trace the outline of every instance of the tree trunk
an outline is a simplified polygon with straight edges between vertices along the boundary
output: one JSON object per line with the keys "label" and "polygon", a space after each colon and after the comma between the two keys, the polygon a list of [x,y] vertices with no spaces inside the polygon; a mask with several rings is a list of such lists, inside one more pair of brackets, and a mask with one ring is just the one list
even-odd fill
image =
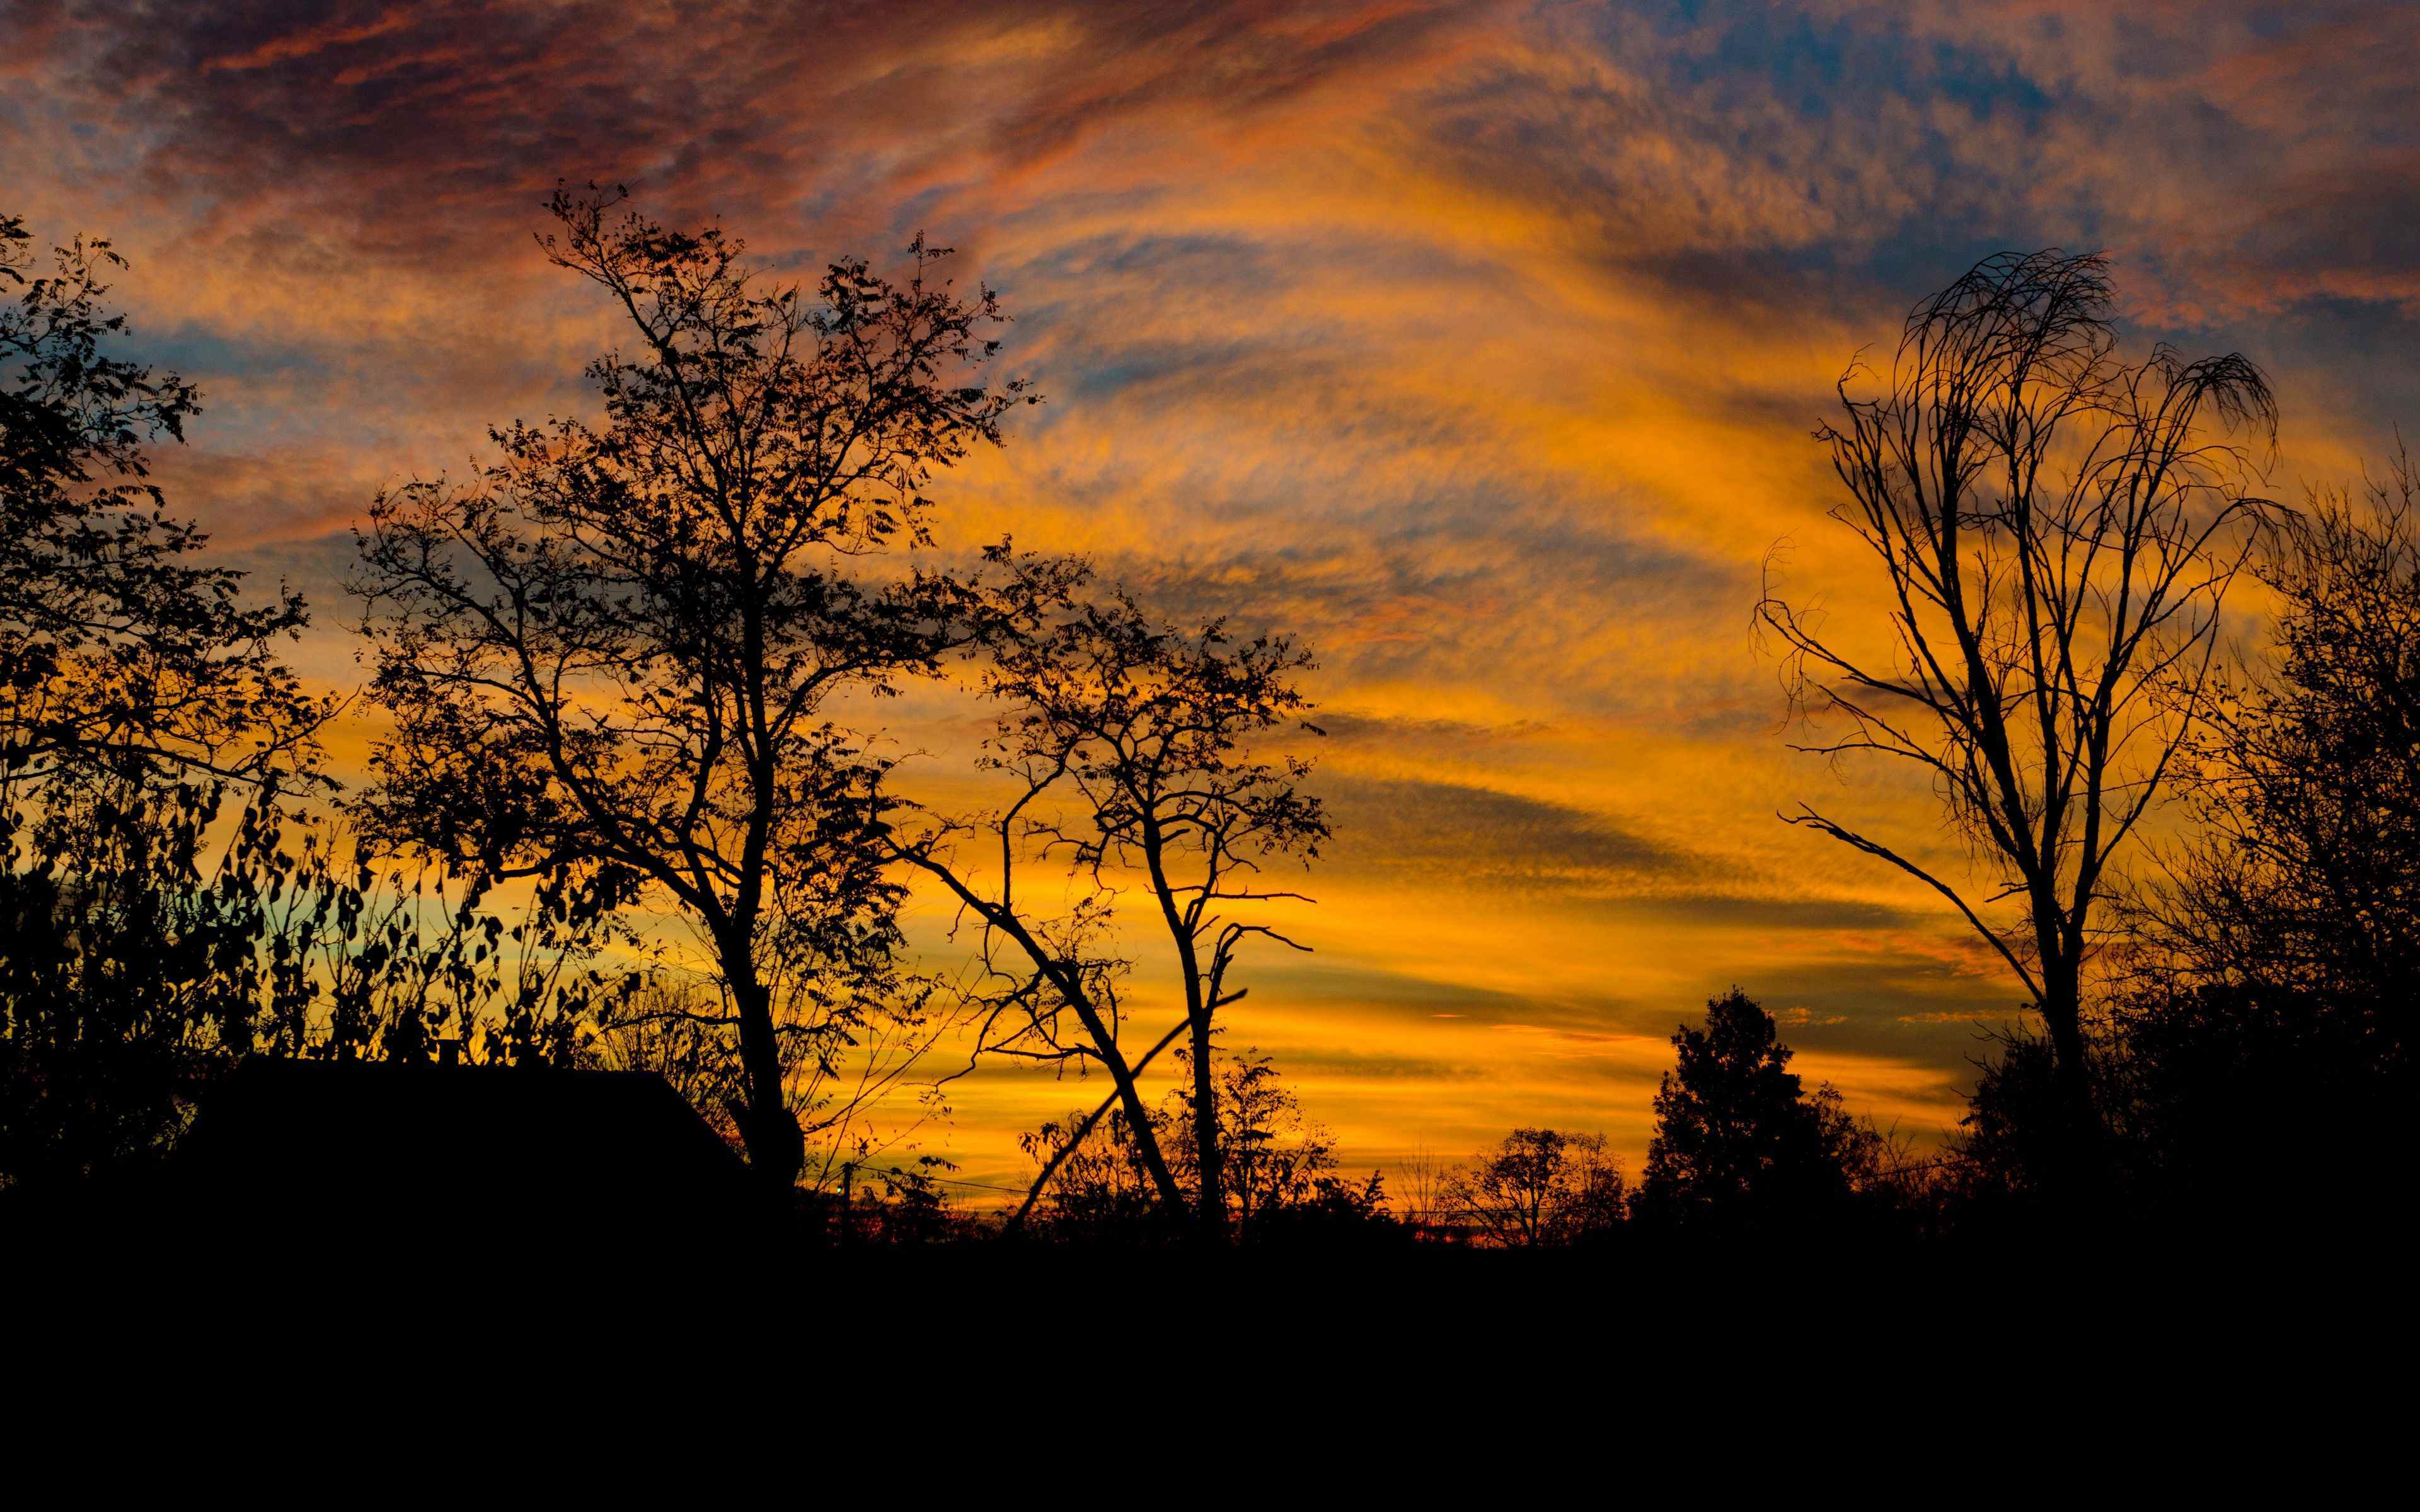
{"label": "tree trunk", "polygon": [[2100,1129],[2086,1043],[2081,1026],[2080,967],[2075,959],[2063,955],[2045,963],[2042,1001],[2040,1007],[2052,1045],[2054,1076],[2059,1103],[2058,1179],[2071,1201],[2087,1201],[2102,1180]]}
{"label": "tree trunk", "polygon": [[804,1165],[804,1141],[795,1118],[786,1105],[778,1041],[771,1013],[769,991],[756,977],[752,958],[725,950],[725,970],[737,1010],[742,1067],[748,1082],[748,1102],[739,1122],[752,1170],[768,1192],[784,1193],[794,1184]]}
{"label": "tree trunk", "polygon": [[2043,984],[2044,992],[2040,1010],[2051,1041],[2055,1076],[2071,1106],[2089,1106],[2090,1093],[2085,1044],[2081,1030],[2079,973],[2072,962],[2054,961],[2046,964]]}
{"label": "tree trunk", "polygon": [[1176,953],[1186,993],[1193,1081],[1193,1116],[1197,1178],[1196,1222],[1202,1242],[1214,1246],[1224,1242],[1226,1236],[1225,1191],[1218,1134],[1218,1115],[1211,1054],[1212,1015],[1215,1010],[1197,953],[1192,917],[1181,910],[1163,861],[1164,842],[1155,813],[1147,805],[1143,813],[1143,853],[1151,880]]}
{"label": "tree trunk", "polygon": [[1198,1180],[1197,1218],[1205,1242],[1214,1244],[1224,1242],[1226,1213],[1222,1153],[1219,1147],[1216,1086],[1211,1058],[1210,1015],[1203,1011],[1189,1016],[1194,1091],[1194,1138],[1196,1145]]}

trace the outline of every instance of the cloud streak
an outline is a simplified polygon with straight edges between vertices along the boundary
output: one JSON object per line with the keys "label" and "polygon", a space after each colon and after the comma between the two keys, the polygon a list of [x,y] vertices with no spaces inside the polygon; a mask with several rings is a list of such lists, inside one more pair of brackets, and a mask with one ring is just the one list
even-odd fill
{"label": "cloud streak", "polygon": [[[111,4],[16,0],[0,112],[11,204],[45,231],[107,230],[138,262],[121,286],[143,342],[205,382],[210,409],[163,480],[247,563],[334,580],[344,530],[380,486],[461,465],[494,423],[585,406],[578,369],[613,336],[605,313],[537,258],[528,238],[557,178],[629,180],[668,219],[719,215],[794,278],[845,251],[881,257],[927,227],[1007,297],[1010,361],[1051,399],[944,495],[945,548],[998,537],[1083,552],[1168,610],[1295,630],[1315,649],[1339,845],[1313,881],[1315,964],[1269,964],[1234,1032],[1292,1063],[1351,1153],[1460,1149],[1513,1120],[1607,1128],[1636,1153],[1669,1024],[1735,980],[1789,1015],[1809,1058],[1859,1103],[1939,1125],[1974,1046],[1969,1024],[2004,1017],[2015,995],[1925,896],[1772,819],[1799,794],[1930,834],[1931,794],[1886,774],[1830,774],[1780,749],[1778,692],[1745,620],[1773,558],[1849,624],[1868,606],[1809,430],[1854,352],[1891,338],[1908,303],[1999,247],[2106,246],[2141,339],[2245,350],[2271,366],[2288,404],[2285,490],[2373,455],[2420,390],[2420,131],[2402,104],[2420,19],[2406,6],[1824,0],[1563,6],[1401,0],[1116,5]],[[962,1084],[954,1148],[979,1180],[1015,1172],[1008,1134],[1064,1106],[1068,1089],[1005,1072]],[[325,604],[306,666],[343,678],[342,606]],[[936,751],[966,737],[964,711],[899,733]]]}

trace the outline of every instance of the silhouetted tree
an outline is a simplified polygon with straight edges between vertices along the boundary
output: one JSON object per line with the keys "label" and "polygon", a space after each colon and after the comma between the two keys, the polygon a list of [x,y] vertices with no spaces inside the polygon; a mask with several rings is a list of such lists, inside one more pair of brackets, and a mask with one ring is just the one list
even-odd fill
{"label": "silhouetted tree", "polygon": [[147,446],[163,437],[178,441],[201,405],[195,386],[113,353],[126,318],[105,309],[107,270],[127,265],[106,241],[79,239],[55,251],[52,272],[30,275],[29,235],[19,218],[0,214],[0,289],[17,293],[0,301],[0,810],[13,824],[30,790],[60,772],[101,769],[119,779],[148,772],[254,780],[274,769],[307,770],[310,740],[329,709],[304,694],[271,648],[306,625],[304,602],[289,591],[266,607],[243,607],[240,573],[198,561],[207,537],[192,524],[169,517],[163,492],[148,480]]}
{"label": "silhouetted tree", "polygon": [[993,690],[1012,706],[1018,749],[1063,768],[1079,800],[1071,820],[1049,836],[1100,884],[1111,873],[1143,875],[1171,940],[1186,1001],[1197,1212],[1208,1230],[1223,1228],[1229,1209],[1211,1047],[1217,1011],[1246,995],[1229,982],[1240,944],[1256,935],[1307,950],[1268,924],[1234,916],[1236,907],[1303,895],[1260,883],[1264,861],[1285,855],[1312,860],[1328,832],[1320,800],[1300,791],[1311,764],[1297,757],[1273,763],[1257,755],[1249,743],[1290,725],[1317,733],[1295,679],[1312,661],[1283,637],[1233,640],[1218,620],[1188,632],[1156,622],[1123,592],[1108,601],[1084,603],[1041,634],[1006,642],[999,657]]}
{"label": "silhouetted tree", "polygon": [[[126,265],[106,241],[76,239],[38,272],[23,221],[0,214],[0,1178],[23,1181],[88,1175],[156,1155],[179,1129],[194,1082],[249,1042],[263,1006],[263,964],[252,949],[262,925],[261,890],[287,868],[271,841],[283,794],[315,783],[313,737],[329,708],[302,693],[271,647],[305,625],[302,598],[284,591],[267,607],[244,607],[240,574],[202,561],[203,532],[169,516],[163,492],[148,480],[150,444],[178,440],[201,405],[194,386],[116,353],[127,321],[105,308],[107,270]],[[208,835],[231,795],[244,807],[214,866]]]}
{"label": "silhouetted tree", "polygon": [[[2136,890],[2128,918],[2135,932],[2091,1056],[2098,1098],[2118,1138],[2112,1151],[2137,1219],[2241,1223],[2244,1191],[2264,1192],[2263,1211],[2304,1227],[2349,1222],[2409,1160],[2410,987],[2420,965],[2420,547],[2412,512],[2420,483],[2400,455],[2362,497],[2324,490],[2266,534],[2252,568],[2273,594],[2273,660],[2255,661],[2210,709],[2180,775],[2196,825],[2158,884]],[[2037,1045],[2009,1043],[1978,1089],[1967,1144],[2003,1195],[2024,1197],[2039,1191],[2044,1156]]]}
{"label": "silhouetted tree", "polygon": [[261,965],[252,947],[261,924],[258,897],[228,872],[256,875],[265,859],[256,828],[247,823],[230,855],[227,873],[209,875],[204,833],[217,817],[217,794],[188,782],[163,791],[139,783],[54,785],[47,808],[32,828],[29,857],[14,853],[0,883],[0,1179],[37,1185],[85,1179],[140,1164],[163,1152],[180,1131],[194,1088],[216,1062],[249,1046],[260,1011]]}
{"label": "silhouetted tree", "polygon": [[1567,1245],[1590,1242],[1617,1232],[1624,1214],[1624,1184],[1619,1163],[1601,1134],[1562,1134],[1549,1129],[1522,1128],[1512,1131],[1496,1149],[1483,1152],[1449,1179],[1443,1198],[1449,1211],[1470,1221],[1490,1242],[1525,1247]]}
{"label": "silhouetted tree", "polygon": [[1390,1210],[1413,1237],[1451,1242],[1466,1237],[1467,1231],[1454,1188],[1461,1172],[1459,1164],[1434,1156],[1422,1148],[1399,1163]]}
{"label": "silhouetted tree", "polygon": [[2378,1061],[2408,1059],[2409,986],[2420,974],[2420,479],[2402,455],[2359,501],[2342,493],[2316,493],[2305,511],[2278,522],[2254,569],[2274,595],[2274,670],[2255,669],[2218,708],[2193,749],[2192,808],[2200,832],[2177,859],[2171,887],[2148,895],[2146,918],[2164,965],[2195,983],[2302,999],[2373,1042]]}
{"label": "silhouetted tree", "polygon": [[851,572],[867,556],[924,538],[931,478],[1000,432],[1021,386],[985,387],[977,375],[998,347],[983,331],[1002,318],[988,289],[962,300],[934,276],[944,252],[916,241],[908,280],[895,284],[854,261],[832,265],[814,296],[761,280],[719,228],[685,233],[616,209],[621,195],[557,193],[546,255],[606,291],[638,344],[590,364],[605,416],[493,432],[501,455],[468,490],[422,482],[381,495],[360,539],[365,625],[379,654],[373,690],[395,728],[374,749],[369,812],[383,832],[421,839],[468,874],[571,879],[582,898],[608,907],[648,894],[694,922],[708,942],[728,996],[718,1012],[737,1042],[745,1095],[734,1111],[754,1168],[781,1187],[799,1174],[804,1141],[789,1104],[776,994],[782,986],[878,999],[892,990],[899,889],[876,844],[885,765],[829,717],[837,695],[889,692],[970,639],[978,596],[964,581],[924,573],[871,584]]}
{"label": "silhouetted tree", "polygon": [[[827,1193],[838,1182],[845,1163],[865,1167],[899,1149],[948,1109],[940,1079],[918,1075],[929,1051],[959,1024],[954,1002],[935,982],[900,975],[889,995],[877,1003],[861,993],[820,993],[778,985],[772,993],[786,1104],[800,1128],[807,1153],[801,1184]],[[586,1029],[585,1055],[606,1068],[660,1074],[728,1141],[744,1149],[744,1136],[732,1112],[748,1102],[747,1070],[721,983],[706,973],[659,966],[638,990],[602,1004]],[[776,963],[772,980],[783,982]]]}
{"label": "silhouetted tree", "polygon": [[[2260,371],[2238,354],[2190,361],[2164,347],[2135,364],[2118,360],[2104,260],[2050,253],[1994,255],[1913,311],[1879,395],[1854,396],[1855,367],[1840,382],[1842,419],[1817,431],[1851,500],[1838,511],[1880,565],[1887,632],[1882,659],[1825,633],[1819,620],[1768,594],[1759,612],[1785,645],[1793,699],[1811,717],[1837,717],[1845,727],[1804,748],[1832,755],[1875,751],[1930,772],[1951,820],[2000,878],[1993,898],[1975,901],[1906,850],[1806,808],[1792,818],[1909,872],[1945,895],[2024,983],[2041,1015],[2076,1119],[2087,1113],[2081,980],[2115,856],[2162,790],[2180,745],[2208,711],[2221,602],[2242,565],[2248,536],[2235,528],[2264,506],[2243,492],[2246,451],[2217,437],[2249,427],[2273,439],[2274,403]],[[1993,908],[2004,897],[2023,905],[2013,923]]]}
{"label": "silhouetted tree", "polygon": [[1757,1230],[1841,1216],[1861,1176],[1881,1161],[1880,1137],[1850,1118],[1830,1087],[1806,1093],[1771,1016],[1736,988],[1710,1003],[1703,1028],[1681,1025],[1672,1038],[1676,1067],[1662,1077],[1654,1102],[1657,1123],[1632,1210],[1642,1221],[1688,1227]]}
{"label": "silhouetted tree", "polygon": [[[1208,1080],[1214,1095],[1218,1186],[1234,1234],[1249,1242],[1263,1227],[1286,1216],[1313,1212],[1331,1220],[1360,1212],[1365,1218],[1380,1205],[1383,1187],[1375,1172],[1363,1183],[1340,1180],[1333,1134],[1303,1114],[1298,1098],[1269,1057],[1249,1047],[1239,1054],[1220,1055]],[[1174,1124],[1180,1130],[1199,1130],[1198,1101],[1204,1079],[1194,1074],[1189,1047],[1177,1052],[1185,1075],[1171,1095]],[[1206,1187],[1196,1144],[1187,1140],[1179,1146],[1187,1153],[1176,1163],[1180,1183],[1192,1188],[1196,1200]]]}
{"label": "silhouetted tree", "polygon": [[[1328,833],[1321,802],[1300,789],[1311,764],[1298,756],[1269,760],[1252,746],[1290,724],[1316,733],[1295,678],[1312,663],[1284,638],[1233,639],[1219,620],[1187,632],[1156,621],[1122,592],[1102,602],[1075,601],[1038,631],[998,639],[987,690],[1005,706],[986,763],[1016,779],[1023,790],[1006,810],[984,822],[998,856],[998,889],[986,893],[949,854],[947,843],[972,831],[969,824],[939,824],[901,845],[902,857],[934,875],[984,923],[986,965],[1006,988],[991,1022],[1015,1024],[1001,1047],[1057,1060],[1080,1055],[1108,1068],[1139,1152],[1171,1199],[1178,1181],[1149,1123],[1131,1067],[1115,1043],[1114,980],[1124,961],[1081,947],[1103,936],[1109,901],[1122,880],[1139,877],[1168,933],[1186,1006],[1195,1218],[1207,1235],[1223,1233],[1229,1211],[1210,1052],[1218,1011],[1246,995],[1232,980],[1239,949],[1255,935],[1307,949],[1243,909],[1303,896],[1262,881],[1264,863],[1289,856],[1309,863]],[[1012,880],[1020,853],[1060,857],[1094,888],[1068,918],[1046,928],[1020,911]],[[1055,1028],[1063,1010],[1076,1013],[1086,1038],[1063,1041]],[[1011,944],[1020,967],[1002,973],[993,945]],[[1053,581],[1028,594],[1037,602],[1061,586]]]}
{"label": "silhouetted tree", "polygon": [[1181,1190],[1171,1199],[1161,1182],[1165,1167],[1155,1171],[1143,1149],[1161,1150],[1167,1115],[1147,1109],[1140,1140],[1121,1101],[1114,1098],[1106,1111],[1069,1115],[1019,1135],[1020,1148],[1039,1165],[1039,1174],[1011,1227],[1022,1228],[1037,1208],[1044,1211],[1046,1227],[1062,1238],[1130,1241],[1171,1232],[1166,1215],[1184,1209]]}
{"label": "silhouetted tree", "polygon": [[254,792],[232,816],[222,813],[228,790],[217,781],[108,781],[60,774],[24,836],[26,863],[0,873],[0,1177],[32,1183],[91,1177],[142,1165],[170,1150],[195,1102],[237,1057],[255,1050],[289,1057],[428,1062],[445,1039],[473,1059],[519,1064],[576,1061],[608,1006],[636,986],[637,975],[597,970],[605,919],[580,915],[560,893],[541,885],[509,921],[491,895],[458,886],[421,856],[380,855],[314,816]]}
{"label": "silhouetted tree", "polygon": [[[1211,1077],[1224,1198],[1233,1233],[1246,1243],[1273,1238],[1342,1240],[1350,1229],[1386,1225],[1384,1184],[1377,1172],[1358,1182],[1340,1177],[1332,1134],[1305,1116],[1270,1057],[1249,1049],[1238,1056],[1220,1056]],[[1054,1120],[1021,1137],[1023,1147],[1043,1167],[1029,1205],[1047,1199],[1052,1226],[1063,1232],[1098,1236],[1153,1215],[1147,1200],[1156,1186],[1131,1129],[1114,1110]],[[1194,1100],[1201,1081],[1187,1073],[1149,1116],[1154,1145],[1171,1156],[1170,1170],[1187,1206],[1197,1209],[1202,1176],[1188,1135],[1198,1122]]]}
{"label": "silhouetted tree", "polygon": [[833,1209],[844,1227],[829,1237],[845,1245],[882,1244],[907,1246],[929,1244],[947,1237],[951,1213],[941,1173],[957,1168],[943,1157],[927,1154],[908,1161],[882,1165],[860,1158],[848,1161],[852,1178],[845,1206]]}
{"label": "silhouetted tree", "polygon": [[[958,904],[960,921],[975,920],[975,978],[965,994],[977,1007],[972,1057],[996,1055],[1060,1068],[1099,1066],[1111,1081],[1111,1093],[1092,1111],[1033,1136],[1041,1169],[1009,1227],[1020,1227],[1069,1161],[1094,1149],[1093,1134],[1107,1122],[1107,1137],[1129,1157],[1162,1218],[1173,1224],[1188,1207],[1162,1145],[1161,1128],[1142,1090],[1140,1076],[1188,1026],[1182,1019],[1141,1054],[1130,1056],[1122,1041],[1125,1020],[1120,989],[1130,964],[1111,940],[1112,899],[1096,890],[1075,898],[1060,911],[1034,901],[1033,888],[1019,889],[1019,878],[1050,826],[1027,814],[1065,778],[1064,766],[1006,747],[985,762],[1015,776],[1021,791],[1003,809],[979,817],[937,818],[921,829],[892,833],[893,856],[937,878]],[[961,843],[978,838],[983,850],[998,859],[987,874],[983,860],[962,855]]]}

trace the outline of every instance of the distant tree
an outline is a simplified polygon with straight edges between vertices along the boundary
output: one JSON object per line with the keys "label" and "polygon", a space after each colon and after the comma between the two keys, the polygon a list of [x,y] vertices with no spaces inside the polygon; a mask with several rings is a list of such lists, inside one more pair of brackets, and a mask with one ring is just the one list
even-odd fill
{"label": "distant tree", "polygon": [[951,1212],[941,1173],[957,1168],[943,1157],[927,1154],[908,1161],[884,1164],[857,1158],[846,1162],[850,1176],[845,1206],[834,1209],[842,1229],[829,1237],[845,1245],[880,1244],[921,1247],[947,1237]]}
{"label": "distant tree", "polygon": [[1789,1065],[1793,1054],[1778,1038],[1775,1021],[1737,988],[1710,1003],[1703,1028],[1682,1025],[1672,1038],[1677,1064],[1661,1080],[1653,1104],[1657,1122],[1632,1209],[1640,1219],[1668,1226],[1742,1229],[1799,1224],[1841,1214],[1863,1176],[1884,1159],[1881,1137],[1851,1119],[1828,1085],[1808,1095]]}
{"label": "distant tree", "polygon": [[[1008,809],[982,822],[998,869],[995,887],[964,867],[949,847],[976,827],[969,822],[937,824],[899,844],[902,858],[934,875],[983,923],[986,966],[1005,989],[991,1022],[1013,1025],[1001,1048],[1056,1060],[1080,1057],[1108,1069],[1129,1132],[1161,1192],[1173,1202],[1178,1177],[1160,1150],[1136,1079],[1167,1041],[1131,1066],[1116,1043],[1113,983],[1124,958],[1078,947],[1105,938],[1110,901],[1129,878],[1145,889],[1167,933],[1185,1002],[1194,1219],[1210,1238],[1224,1234],[1233,1195],[1223,1168],[1211,1045],[1218,1011],[1246,995],[1232,980],[1241,947],[1256,936],[1307,949],[1250,910],[1303,895],[1263,881],[1264,865],[1284,857],[1309,864],[1329,833],[1321,801],[1302,790],[1311,764],[1299,757],[1272,758],[1254,748],[1290,726],[1317,733],[1296,679],[1311,660],[1283,637],[1233,638],[1219,620],[1187,631],[1162,624],[1122,592],[1097,602],[1065,598],[1065,609],[1036,631],[999,637],[986,686],[1003,708],[987,762],[1022,789]],[[1091,889],[1070,916],[1047,926],[1018,902],[1012,880],[1021,855],[1059,859]],[[1057,1024],[1066,1011],[1078,1018],[1084,1038],[1061,1038]],[[1035,602],[1061,586],[1051,582],[1028,593]]]}
{"label": "distant tree", "polygon": [[1466,1236],[1462,1211],[1453,1188],[1461,1171],[1458,1163],[1438,1157],[1422,1149],[1399,1163],[1391,1209],[1397,1218],[1414,1237],[1453,1242]]}
{"label": "distant tree", "polygon": [[17,294],[0,301],[0,817],[13,825],[33,791],[52,777],[73,771],[257,779],[276,770],[290,778],[310,767],[310,741],[329,708],[302,692],[271,648],[308,622],[302,598],[285,590],[266,607],[241,603],[241,573],[198,560],[208,538],[192,524],[169,517],[163,492],[149,480],[148,444],[163,438],[179,442],[201,400],[194,385],[114,353],[127,321],[105,308],[107,270],[127,266],[107,241],[79,239],[55,251],[52,272],[34,274],[23,220],[0,214],[0,290]]}
{"label": "distant tree", "polygon": [[1549,1129],[1516,1128],[1493,1150],[1482,1152],[1449,1179],[1444,1198],[1449,1210],[1468,1219],[1491,1243],[1523,1247],[1570,1245],[1616,1233],[1624,1214],[1624,1186],[1619,1163],[1601,1134],[1563,1134]]}
{"label": "distant tree", "polygon": [[906,282],[888,281],[855,260],[832,265],[814,296],[763,280],[721,229],[680,232],[618,208],[620,193],[555,195],[547,257],[603,289],[638,343],[588,367],[605,414],[494,432],[499,456],[469,489],[421,482],[380,495],[359,539],[366,628],[379,657],[372,690],[394,728],[375,748],[366,812],[382,834],[418,839],[471,876],[552,878],[598,909],[652,897],[698,927],[727,995],[707,1011],[736,1041],[744,1081],[732,1110],[754,1168],[776,1188],[793,1183],[805,1158],[783,1047],[782,993],[847,996],[876,1013],[893,988],[899,887],[878,844],[886,765],[830,717],[838,697],[892,692],[971,639],[984,598],[963,580],[920,572],[870,582],[861,574],[870,556],[925,537],[929,483],[980,443],[994,443],[1021,386],[983,384],[1000,313],[988,289],[963,300],[935,276],[945,253],[917,240]]}
{"label": "distant tree", "polygon": [[[1827,634],[1820,618],[1768,594],[1759,614],[1783,642],[1793,698],[1812,720],[1839,722],[1804,748],[1834,756],[1874,751],[1928,771],[1952,821],[2000,879],[1993,898],[1977,902],[1906,850],[1804,807],[1792,818],[1915,875],[1947,898],[2024,983],[2042,1017],[2073,1119],[2087,1118],[2083,969],[2100,936],[2094,908],[2111,894],[2111,865],[2166,783],[2182,745],[2209,711],[2221,603],[2242,563],[2250,534],[2236,528],[2265,509],[2244,491],[2248,452],[2221,438],[2248,429],[2273,440],[2274,403],[2261,373],[2239,354],[2188,361],[2163,346],[2135,364],[2117,359],[2105,261],[2050,252],[1993,256],[1913,311],[1880,393],[1861,398],[1841,379],[1842,421],[1819,430],[1850,499],[1836,514],[1873,554],[1881,569],[1886,649],[1879,660]],[[2013,921],[1993,907],[2003,897],[2021,905]]]}

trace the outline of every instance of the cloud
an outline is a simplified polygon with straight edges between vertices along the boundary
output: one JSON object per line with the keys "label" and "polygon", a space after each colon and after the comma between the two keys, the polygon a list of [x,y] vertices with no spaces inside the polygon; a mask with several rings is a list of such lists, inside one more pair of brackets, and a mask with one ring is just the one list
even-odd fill
{"label": "cloud", "polygon": [[[2420,132],[2404,102],[2420,13],[2397,4],[2086,4],[2082,0],[1656,0],[1594,5],[1388,0],[798,8],[743,3],[18,3],[0,69],[8,204],[47,233],[107,230],[132,257],[130,343],[203,381],[209,409],[159,476],[244,564],[335,593],[349,523],[380,486],[464,466],[491,424],[586,407],[580,366],[616,338],[608,311],[530,244],[556,179],[627,179],[670,221],[719,214],[784,277],[807,279],[834,254],[889,255],[928,227],[1008,301],[1007,363],[1050,396],[941,489],[945,548],[999,538],[1084,553],[1167,613],[1295,632],[1320,657],[1321,775],[1340,840],[1313,881],[1315,964],[1264,962],[1241,1026],[1301,1065],[1349,1150],[1472,1146],[1514,1120],[1609,1128],[1636,1151],[1668,1024],[1733,980],[1793,1018],[1807,1059],[1876,1105],[1935,1109],[2015,992],[1924,890],[1772,817],[1796,796],[1819,797],[1961,872],[1923,783],[1862,767],[1835,776],[1780,748],[1778,692],[1745,622],[1771,551],[1849,627],[1875,604],[1855,550],[1823,517],[1835,486],[1808,436],[1854,352],[1892,337],[1908,304],[2001,247],[2106,246],[2138,337],[2251,353],[2285,393],[2288,464],[2273,491],[2350,471],[2420,396]],[[1068,1089],[1010,1074],[962,1084],[960,1146],[990,1161]],[[934,694],[894,707],[898,746],[955,763],[979,716]],[[352,674],[342,604],[324,601],[305,667],[334,684]]]}
{"label": "cloud", "polygon": [[1449,887],[1600,891],[1625,878],[1688,871],[1697,864],[1687,856],[1582,810],[1488,789],[1444,783],[1342,777],[1321,784],[1340,840],[1330,850],[1337,868],[1428,879]]}

